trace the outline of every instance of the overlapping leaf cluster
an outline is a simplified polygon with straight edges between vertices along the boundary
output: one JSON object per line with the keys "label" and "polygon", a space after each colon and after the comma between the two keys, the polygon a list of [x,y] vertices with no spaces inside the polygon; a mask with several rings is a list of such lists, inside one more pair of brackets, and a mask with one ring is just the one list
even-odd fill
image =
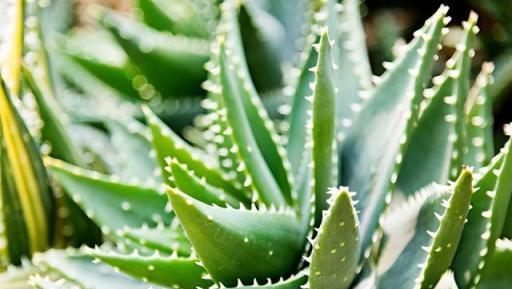
{"label": "overlapping leaf cluster", "polygon": [[[141,107],[145,120],[108,118],[104,121],[118,150],[122,169],[99,171],[83,160],[51,96],[57,92],[19,64],[10,65],[9,82],[0,89],[2,155],[2,256],[7,263],[22,264],[22,258],[56,245],[65,224],[85,236],[97,229],[86,221],[91,219],[105,238],[101,246],[62,250],[53,249],[33,256],[31,265],[7,271],[0,282],[15,289],[30,275],[30,285],[36,288],[255,288],[494,288],[509,278],[503,268],[510,264],[510,241],[500,238],[512,223],[508,214],[512,184],[512,156],[509,142],[494,156],[492,141],[489,89],[493,64],[485,63],[472,88],[470,69],[477,18],[473,12],[463,24],[464,34],[443,73],[432,78],[431,69],[450,20],[444,5],[415,33],[412,40],[379,78],[372,75],[366,54],[358,1],[312,1],[300,72],[286,91],[291,91],[285,133],[279,133],[261,99],[253,66],[244,44],[243,19],[251,19],[254,31],[264,33],[272,23],[252,1],[227,1],[218,5],[220,16],[209,48],[201,49],[177,35],[159,35],[109,12],[100,12],[101,21],[111,30],[149,84],[134,87],[166,94],[186,94],[207,77],[202,86],[209,93],[202,103],[206,113],[198,118],[193,146],[169,127],[147,106]],[[151,5],[159,1],[140,1],[145,21],[155,29],[208,38],[210,26],[195,25],[205,19],[171,10],[167,16]],[[50,156],[41,157],[20,115],[20,90],[33,94],[43,126],[40,139],[51,144]],[[155,70],[153,60],[181,70],[201,55],[197,68],[182,74],[185,80],[169,86],[169,77]],[[103,76],[121,79],[119,70]],[[204,78],[200,64],[208,59]]]}

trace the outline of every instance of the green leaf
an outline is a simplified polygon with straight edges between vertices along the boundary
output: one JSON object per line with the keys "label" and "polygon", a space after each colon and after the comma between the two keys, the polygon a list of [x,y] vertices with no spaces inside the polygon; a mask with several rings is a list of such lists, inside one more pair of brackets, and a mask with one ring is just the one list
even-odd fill
{"label": "green leaf", "polygon": [[54,199],[49,187],[47,175],[43,165],[39,151],[29,133],[14,104],[19,99],[12,99],[2,79],[0,85],[0,150],[1,162],[0,166],[1,178],[0,182],[1,188],[0,202],[2,206],[1,212],[6,239],[2,239],[6,243],[7,255],[0,258],[10,260],[11,263],[19,264],[22,257],[30,256],[35,252],[44,250],[48,247],[54,230],[51,224],[54,217]]}
{"label": "green leaf", "polygon": [[348,130],[359,112],[359,109],[368,97],[372,86],[371,80],[372,74],[367,53],[365,36],[362,25],[362,18],[359,7],[361,1],[357,0],[345,0],[340,3],[335,0],[328,0],[317,14],[316,18],[321,19],[320,22],[328,26],[330,36],[334,42],[332,49],[333,59],[333,63],[339,68],[333,72],[334,74],[335,84],[339,89],[336,93],[336,110],[337,128],[339,140],[342,141]]}
{"label": "green leaf", "polygon": [[[273,174],[272,168],[266,160],[264,152],[258,143],[258,137],[252,130],[251,123],[257,122],[245,108],[243,99],[249,96],[243,94],[237,74],[236,68],[228,59],[227,52],[224,43],[220,43],[220,79],[222,90],[222,100],[225,107],[227,122],[231,131],[231,135],[241,161],[247,173],[247,178],[243,185],[252,187],[257,191],[262,203],[268,206],[273,204],[279,207],[285,206],[287,201],[291,203],[290,194],[286,200],[286,192],[282,192],[278,181]],[[287,185],[289,186],[288,180],[285,179]],[[280,166],[284,169],[282,161]],[[229,51],[230,55],[235,52]],[[277,144],[273,143],[275,149]]]}
{"label": "green leaf", "polygon": [[250,282],[254,279],[262,281],[268,278],[276,280],[280,277],[289,276],[296,268],[297,263],[300,259],[304,243],[303,238],[298,238],[300,231],[298,224],[292,210],[269,210],[251,211],[243,209],[239,210],[209,206],[191,198],[176,190],[171,188],[169,194],[172,206],[196,252],[207,270],[214,280],[222,283],[227,286],[236,286],[238,278],[245,283]]}
{"label": "green leaf", "polygon": [[357,216],[351,200],[351,193],[345,188],[342,188],[330,191],[331,197],[330,201],[331,205],[324,217],[313,246],[311,258],[311,264],[309,268],[309,288],[316,289],[332,288],[335,284],[336,288],[345,289],[349,287],[356,273],[356,267],[358,263],[359,253],[359,237]]}
{"label": "green leaf", "polygon": [[186,257],[191,255],[192,251],[191,246],[182,229],[160,225],[159,226],[152,228],[145,226],[138,228],[125,227],[121,230],[120,235],[124,240],[122,241],[129,240],[153,251],[158,251],[164,254],[171,254],[175,251],[180,256]]}
{"label": "green leaf", "polygon": [[208,44],[206,40],[190,38],[156,31],[107,9],[100,14],[101,23],[113,34],[117,41],[123,48],[130,59],[140,70],[143,75],[137,76],[136,88],[147,99],[160,95],[164,97],[193,96],[203,94],[201,84],[206,78],[206,72],[203,67],[209,57]]}
{"label": "green leaf", "polygon": [[[68,250],[51,250],[43,254],[39,254],[35,256],[33,262],[39,267],[48,269],[48,275],[56,275],[61,277],[62,281],[57,281],[57,284],[65,283],[69,283],[71,288],[77,288],[73,286],[79,286],[79,288],[96,289],[122,288],[127,289],[148,289],[148,283],[138,280],[132,278],[123,274],[117,273],[114,268],[103,264],[97,264],[92,261],[95,259],[79,251],[70,249]],[[162,289],[162,287],[155,285],[150,285],[157,289]],[[60,284],[57,288],[61,288]]]}
{"label": "green leaf", "polygon": [[215,11],[215,6],[208,2],[201,1],[202,7],[198,7],[198,2],[186,0],[181,0],[170,2],[163,0],[138,0],[137,5],[140,11],[144,23],[153,28],[160,31],[168,31],[174,34],[180,34],[195,37],[207,38],[212,31],[215,23],[212,18]]}
{"label": "green leaf", "polygon": [[55,159],[46,158],[45,162],[53,177],[66,191],[72,198],[101,229],[103,233],[115,239],[119,238],[116,231],[124,226],[139,227],[145,224],[153,226],[161,222],[168,225],[172,219],[165,195],[151,187],[145,187],[138,183],[130,184],[120,182],[119,177],[103,175],[97,172],[79,168]]}
{"label": "green leaf", "polygon": [[487,165],[494,154],[493,125],[493,118],[492,103],[489,90],[490,86],[493,81],[492,74],[495,66],[491,63],[483,63],[482,69],[475,82],[474,86],[470,92],[469,98],[467,102],[467,109],[466,122],[468,146],[468,152],[465,157],[467,164],[479,167]]}
{"label": "green leaf", "polygon": [[[218,75],[222,92],[222,101],[221,108],[225,108],[227,121],[233,132],[232,136],[242,160],[250,163],[245,165],[252,182],[263,200],[268,206],[267,198],[271,195],[282,204],[285,202],[279,200],[277,189],[281,191],[282,196],[287,203],[291,204],[293,198],[291,184],[289,177],[289,163],[286,157],[286,153],[272,123],[252,82],[246,62],[240,35],[240,28],[236,17],[240,3],[230,0],[224,4],[222,23],[219,27],[219,42],[225,43],[224,48],[219,49],[219,57],[220,75]],[[278,188],[271,184],[263,191],[261,176],[254,169],[256,159],[262,158],[264,162],[258,161],[261,172],[270,171],[274,178]],[[251,146],[254,156],[250,152],[246,152],[244,146],[241,142],[249,141],[258,146]],[[239,130],[243,125],[248,131],[242,136]],[[223,50],[230,53],[228,60],[224,54]],[[233,117],[242,113],[243,117]],[[247,119],[236,124],[240,119]],[[268,168],[264,169],[264,163]],[[264,193],[270,195],[264,197]]]}
{"label": "green leaf", "polygon": [[151,158],[152,152],[152,148],[150,140],[150,131],[145,127],[136,121],[128,118],[124,120],[106,119],[106,124],[110,133],[110,137],[112,145],[117,154],[121,177],[126,180],[135,179],[146,180],[146,184],[152,182],[156,184],[162,183],[159,168],[154,158]]}
{"label": "green leaf", "polygon": [[373,232],[378,225],[378,218],[390,200],[393,185],[396,181],[403,153],[418,115],[419,102],[425,81],[429,74],[435,53],[441,37],[441,30],[448,7],[442,6],[426,23],[422,29],[415,33],[416,37],[408,46],[406,51],[393,63],[393,67],[383,75],[381,84],[376,87],[360,114],[351,131],[343,143],[341,164],[342,184],[359,193],[356,197],[360,202],[357,207],[361,212],[359,216],[363,251],[367,254]]}
{"label": "green leaf", "polygon": [[407,209],[400,210],[390,217],[384,226],[385,230],[390,236],[380,258],[378,270],[379,274],[378,287],[383,289],[390,288],[433,288],[451,264],[461,237],[473,192],[472,185],[472,172],[466,168],[462,172],[454,185],[448,189],[441,187],[433,187],[429,190],[421,192],[410,201]]}
{"label": "green leaf", "polygon": [[[307,158],[304,157],[308,150],[306,149],[307,137],[307,130],[305,128],[309,118],[306,113],[312,109],[311,101],[307,101],[307,97],[312,95],[312,89],[309,84],[315,81],[315,75],[311,68],[315,67],[317,60],[317,51],[312,47],[313,43],[309,40],[306,50],[302,53],[301,58],[303,58],[303,65],[298,78],[292,98],[291,111],[288,117],[289,128],[287,134],[287,153],[294,179],[296,182],[300,180],[307,164]],[[313,34],[310,38],[316,38]]]}
{"label": "green leaf", "polygon": [[117,268],[122,272],[141,280],[173,288],[194,289],[198,287],[205,288],[213,285],[213,281],[201,278],[207,273],[201,266],[195,264],[199,261],[194,258],[184,258],[172,256],[161,256],[157,254],[150,256],[143,256],[134,251],[132,254],[120,254],[109,250],[97,249],[90,249],[89,254],[103,262]]}
{"label": "green leaf", "polygon": [[322,211],[327,209],[327,190],[336,184],[337,176],[337,157],[335,143],[336,123],[335,125],[336,109],[336,89],[333,72],[336,68],[332,62],[331,47],[334,44],[330,42],[327,31],[322,32],[318,48],[318,61],[315,69],[315,80],[312,98],[311,135],[312,172],[311,174],[313,191],[315,198],[315,223],[320,224],[322,217]]}
{"label": "green leaf", "polygon": [[248,202],[249,200],[242,188],[237,182],[217,168],[210,158],[202,152],[192,147],[166,126],[147,108],[143,107],[144,112],[150,129],[152,133],[151,141],[156,152],[156,157],[162,172],[162,179],[169,185],[175,185],[170,172],[166,169],[167,165],[167,158],[174,158],[180,163],[187,166],[188,170],[192,171],[199,177],[205,178],[206,182],[221,189],[244,202]]}
{"label": "green leaf", "polygon": [[499,238],[506,220],[507,208],[511,198],[512,186],[512,180],[510,176],[512,173],[512,155],[510,152],[511,140],[509,140],[502,151],[503,153],[494,159],[489,166],[483,169],[482,176],[476,181],[475,187],[479,189],[475,192],[471,202],[472,208],[468,216],[468,221],[465,227],[455,260],[453,266],[456,281],[461,288],[468,288],[473,285],[477,285],[480,278],[482,268],[489,259],[493,252],[496,239]]}
{"label": "green leaf", "polygon": [[424,91],[424,95],[428,98],[424,101],[425,107],[421,113],[416,128],[411,135],[407,146],[407,150],[404,154],[402,164],[396,185],[396,190],[401,194],[409,195],[432,182],[444,183],[455,178],[463,164],[466,144],[465,133],[461,133],[465,121],[464,106],[467,96],[466,83],[469,77],[469,71],[466,71],[466,62],[470,60],[473,39],[475,34],[473,30],[476,24],[476,17],[473,13],[466,25],[465,32],[454,55],[447,62],[445,71],[441,75],[434,78],[435,87]]}
{"label": "green leaf", "polygon": [[259,92],[281,88],[283,80],[283,73],[281,65],[284,60],[286,50],[282,49],[286,42],[286,32],[278,19],[266,11],[260,8],[251,1],[241,1],[238,17],[238,21],[240,29],[240,34],[251,78]]}
{"label": "green leaf", "polygon": [[508,289],[512,288],[512,282],[509,268],[512,261],[512,242],[507,239],[499,239],[496,243],[496,249],[491,255],[488,262],[484,268],[482,272],[480,283],[477,287],[479,289],[492,289],[499,288]]}
{"label": "green leaf", "polygon": [[168,165],[177,188],[181,191],[186,193],[190,196],[202,202],[210,205],[215,204],[224,207],[228,204],[233,207],[239,208],[240,204],[240,200],[238,200],[234,197],[225,193],[224,191],[208,184],[204,178],[200,179],[194,175],[194,172],[189,170],[184,166],[175,160],[170,160]]}
{"label": "green leaf", "polygon": [[303,286],[307,281],[307,277],[302,271],[297,274],[292,276],[285,280],[282,278],[277,282],[273,283],[267,280],[267,284],[259,284],[255,281],[253,285],[244,285],[239,283],[235,288],[238,289],[299,289],[303,288]]}

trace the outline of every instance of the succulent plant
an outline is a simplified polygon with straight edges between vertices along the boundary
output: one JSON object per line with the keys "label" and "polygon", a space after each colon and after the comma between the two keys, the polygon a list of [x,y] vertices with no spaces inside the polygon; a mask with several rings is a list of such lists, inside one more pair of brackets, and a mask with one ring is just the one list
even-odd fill
{"label": "succulent plant", "polygon": [[[254,83],[243,44],[243,34],[239,19],[253,2],[227,0],[219,4],[220,18],[208,50],[207,79],[202,86],[209,94],[202,102],[206,113],[197,118],[195,146],[167,126],[148,106],[143,106],[144,122],[131,118],[104,120],[114,134],[123,169],[100,173],[91,165],[82,163],[57,107],[51,104],[51,91],[41,90],[28,69],[20,67],[21,89],[28,88],[34,94],[43,124],[42,138],[53,145],[49,155],[40,156],[18,113],[18,92],[11,85],[3,86],[0,95],[2,150],[2,220],[6,228],[32,227],[39,230],[52,226],[53,207],[61,200],[67,209],[74,205],[100,228],[105,241],[101,246],[36,253],[25,268],[9,268],[0,281],[14,289],[29,275],[33,288],[218,288],[393,288],[495,288],[511,281],[505,269],[510,265],[511,242],[499,237],[512,225],[508,215],[512,182],[511,140],[495,156],[493,151],[489,89],[492,82],[492,64],[486,63],[472,88],[470,68],[477,18],[473,12],[463,24],[464,34],[443,73],[431,79],[431,67],[436,61],[441,39],[450,20],[444,5],[415,33],[413,39],[380,77],[372,76],[365,49],[358,1],[310,1],[308,31],[295,84],[285,89],[290,95],[285,133],[278,130],[265,108]],[[24,240],[35,242],[49,241],[16,254],[16,264],[22,264],[21,258],[46,249],[53,240],[27,230],[23,231],[28,237],[6,230],[3,255],[12,263],[14,247]],[[27,206],[47,204],[39,200],[17,201],[36,196],[47,197],[49,206],[40,209],[50,217],[34,218]],[[55,190],[65,194],[59,198],[47,188],[48,180],[43,162]],[[22,208],[15,214],[6,208]]]}

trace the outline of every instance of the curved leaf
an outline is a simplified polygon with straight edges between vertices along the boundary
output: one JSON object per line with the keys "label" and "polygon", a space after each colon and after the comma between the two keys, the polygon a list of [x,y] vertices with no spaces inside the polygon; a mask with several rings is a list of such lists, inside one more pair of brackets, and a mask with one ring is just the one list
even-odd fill
{"label": "curved leaf", "polygon": [[202,278],[207,272],[200,266],[196,264],[198,260],[193,258],[184,258],[169,256],[161,256],[157,254],[150,256],[142,256],[135,252],[131,254],[126,255],[99,249],[90,250],[89,254],[105,263],[110,265],[129,275],[141,280],[173,288],[194,289],[198,287],[203,288],[209,287],[214,282]]}
{"label": "curved leaf", "polygon": [[205,267],[214,280],[221,282],[227,286],[236,286],[238,278],[245,283],[253,280],[264,281],[267,277],[273,280],[288,276],[294,271],[302,253],[303,243],[297,221],[292,211],[253,211],[214,207],[199,202],[174,189],[170,188],[169,195],[173,208],[194,248]]}
{"label": "curved leaf", "polygon": [[348,136],[343,143],[341,164],[342,184],[359,193],[356,197],[360,202],[357,207],[361,212],[359,216],[363,251],[367,254],[373,232],[378,225],[378,218],[391,199],[391,191],[396,180],[402,157],[414,124],[418,116],[419,103],[424,84],[428,76],[441,36],[441,30],[448,8],[443,5],[426,23],[422,29],[415,33],[416,37],[408,46],[406,51],[393,63],[393,67],[383,75],[381,84],[375,88]]}
{"label": "curved leaf", "polygon": [[314,289],[337,288],[344,289],[349,287],[356,273],[356,267],[358,263],[359,251],[359,237],[357,216],[351,200],[351,195],[346,188],[339,188],[341,189],[331,190],[331,206],[327,212],[319,229],[318,234],[314,243],[311,258],[311,263],[309,269],[309,288]]}
{"label": "curved leaf", "polygon": [[169,224],[172,218],[168,205],[168,201],[164,194],[150,187],[145,187],[140,184],[132,184],[122,183],[114,176],[106,176],[94,171],[90,171],[76,167],[58,160],[46,158],[45,162],[55,180],[62,185],[72,198],[102,230],[104,234],[116,239],[118,238],[116,231],[126,225],[132,227],[139,227],[144,224],[148,224],[153,226],[160,222],[165,224]]}

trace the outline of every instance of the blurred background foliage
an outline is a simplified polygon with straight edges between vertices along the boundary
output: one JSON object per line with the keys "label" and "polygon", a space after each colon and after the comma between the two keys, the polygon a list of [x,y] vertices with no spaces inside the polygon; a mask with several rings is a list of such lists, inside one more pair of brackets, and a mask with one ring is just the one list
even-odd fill
{"label": "blurred background foliage", "polygon": [[[135,90],[137,77],[131,79],[133,85],[125,85],[128,80],[119,78],[120,70],[129,75],[133,67],[126,63],[137,60],[122,43],[114,39],[109,31],[109,21],[114,21],[113,26],[120,25],[116,17],[98,17],[97,7],[109,7],[116,12],[159,31],[177,29],[172,27],[160,27],[152,24],[149,18],[144,19],[140,4],[137,0],[76,0],[60,1],[38,0],[48,3],[50,9],[44,9],[40,26],[45,32],[50,62],[54,80],[61,89],[56,94],[64,109],[76,121],[96,125],[101,132],[106,130],[103,119],[96,118],[111,114],[111,110],[95,106],[95,100],[101,99],[102,106],[115,107],[120,115],[136,115],[140,113],[137,107],[129,104],[133,100],[147,102],[170,126],[179,131],[191,124],[194,118],[201,110],[199,103],[204,91],[189,92],[191,97],[182,98],[182,92],[179,98],[153,97],[144,98],[144,94]],[[496,65],[492,95],[495,99],[494,104],[496,148],[501,147],[505,141],[502,126],[512,120],[512,116],[509,112],[512,105],[512,20],[512,0],[439,0],[431,1],[383,0],[365,0],[362,6],[367,43],[373,72],[378,75],[384,71],[382,63],[393,59],[402,45],[412,38],[412,33],[443,3],[451,7],[452,27],[449,34],[445,37],[436,73],[440,73],[444,62],[452,53],[462,30],[456,26],[467,18],[469,11],[474,10],[480,15],[479,22],[480,31],[476,45],[476,55],[473,62],[473,70],[475,77],[484,60],[492,60]],[[249,64],[255,84],[272,116],[280,117],[279,107],[283,102],[282,89],[287,83],[287,64],[290,68],[297,64],[289,55],[296,55],[297,50],[278,54],[274,50],[266,52],[267,47],[260,47],[251,34],[267,32],[251,31],[250,22],[244,22],[243,12],[239,20],[246,31],[242,33]],[[186,36],[208,39],[210,35],[207,26],[205,31],[177,31]],[[293,26],[296,19],[279,19],[286,22],[287,34],[296,33],[300,27]],[[110,72],[114,73],[103,76],[103,85],[90,75],[97,71]],[[88,127],[81,131],[78,125],[79,134],[95,134]],[[272,5],[263,0],[254,0],[256,4]],[[149,78],[141,63],[137,63],[139,69]],[[285,64],[285,69],[279,69],[275,63]],[[194,131],[189,132],[192,139]],[[268,58],[269,54],[276,59]],[[276,35],[275,31],[268,35]]]}

